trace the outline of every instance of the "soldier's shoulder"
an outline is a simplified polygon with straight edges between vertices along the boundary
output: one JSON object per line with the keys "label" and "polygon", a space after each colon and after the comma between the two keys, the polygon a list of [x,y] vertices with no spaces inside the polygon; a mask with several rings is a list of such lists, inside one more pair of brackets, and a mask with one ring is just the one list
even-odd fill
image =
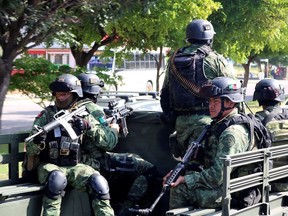
{"label": "soldier's shoulder", "polygon": [[42,118],[46,118],[48,114],[49,115],[51,113],[53,113],[54,116],[54,114],[52,106],[49,106],[47,107],[41,111],[40,111],[36,117],[36,119]]}
{"label": "soldier's shoulder", "polygon": [[224,61],[228,63],[227,59],[221,54],[214,50],[213,50],[210,52],[209,53],[210,58],[214,58],[217,59]]}

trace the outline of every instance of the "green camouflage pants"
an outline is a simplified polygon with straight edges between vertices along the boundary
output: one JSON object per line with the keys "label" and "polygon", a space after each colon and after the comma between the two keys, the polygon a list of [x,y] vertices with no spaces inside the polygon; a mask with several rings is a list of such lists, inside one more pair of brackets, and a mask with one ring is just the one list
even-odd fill
{"label": "green camouflage pants", "polygon": [[[92,167],[82,164],[77,164],[76,166],[62,167],[58,166],[54,164],[48,164],[40,164],[38,168],[38,179],[41,184],[45,184],[48,176],[50,172],[54,170],[58,170],[63,172],[66,176],[67,180],[67,185],[69,185],[76,189],[76,190],[85,191],[87,190],[87,182],[89,178],[93,173],[97,172]],[[43,198],[43,216],[55,216],[60,215],[62,198],[61,197],[55,200],[51,199],[44,195]],[[111,206],[109,200],[103,200],[93,199],[92,202],[92,208],[95,215],[100,216],[113,216],[114,212]]]}
{"label": "green camouflage pants", "polygon": [[196,208],[216,208],[221,207],[222,203],[222,185],[217,188],[210,189],[202,188],[196,188],[190,191],[186,185],[187,184],[181,184],[173,188],[171,188],[170,192],[169,209],[173,209],[188,206],[192,206]]}
{"label": "green camouflage pants", "polygon": [[188,147],[189,143],[193,140],[195,141],[201,133],[206,125],[209,125],[212,121],[210,117],[205,115],[200,115],[194,114],[196,115],[191,115],[179,116],[177,117],[175,125],[175,129],[177,133],[176,138],[176,142],[172,143],[170,138],[170,145],[172,154],[177,157],[180,155],[184,155]]}
{"label": "green camouflage pants", "polygon": [[[112,200],[116,197],[115,201],[118,200],[118,194],[122,194],[121,199],[120,197],[122,209],[130,207],[136,204],[140,204],[144,200],[148,202],[145,198],[150,195],[146,193],[148,192],[149,184],[153,182],[156,176],[156,169],[154,165],[140,157],[139,155],[128,153],[116,153],[106,152],[104,156],[96,159],[87,157],[86,155],[84,163],[98,170],[100,169],[101,174],[105,176],[105,177],[109,183]],[[124,203],[123,200],[123,194],[127,194],[127,198],[124,197]],[[117,209],[118,203],[115,208]],[[121,185],[121,188],[118,186]]]}

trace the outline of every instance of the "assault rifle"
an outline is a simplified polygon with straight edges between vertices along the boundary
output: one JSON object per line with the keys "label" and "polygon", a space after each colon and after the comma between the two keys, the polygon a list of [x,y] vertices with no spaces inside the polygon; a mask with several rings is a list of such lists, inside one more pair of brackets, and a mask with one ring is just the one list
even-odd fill
{"label": "assault rifle", "polygon": [[117,107],[118,103],[115,101],[111,101],[109,102],[108,103],[108,109],[104,109],[104,112],[107,117],[107,122],[111,123],[112,122],[119,124],[120,128],[120,134],[124,136],[125,138],[128,134],[128,129],[126,121],[126,117],[132,114],[133,110],[131,107],[128,107],[125,105],[121,107]]}
{"label": "assault rifle", "polygon": [[35,137],[44,133],[47,133],[52,130],[56,128],[61,125],[63,126],[69,135],[72,140],[76,140],[78,137],[74,130],[69,122],[75,118],[75,117],[80,116],[85,112],[86,112],[86,108],[87,107],[83,106],[79,108],[71,112],[70,112],[67,110],[61,110],[54,115],[54,121],[50,122],[42,127],[40,127],[36,125],[34,127],[38,132],[30,136],[25,139],[25,142],[29,142],[33,140]]}
{"label": "assault rifle", "polygon": [[150,207],[150,208],[143,209],[139,209],[129,208],[129,212],[130,212],[136,215],[148,215],[153,212],[154,209],[157,204],[166,191],[171,188],[171,184],[177,180],[180,175],[184,175],[186,169],[188,164],[192,157],[193,159],[197,158],[198,151],[202,148],[200,143],[202,142],[210,128],[210,124],[204,128],[204,129],[196,141],[192,141],[192,142],[186,152],[181,161],[178,163],[164,183],[162,189],[160,193],[156,199]]}

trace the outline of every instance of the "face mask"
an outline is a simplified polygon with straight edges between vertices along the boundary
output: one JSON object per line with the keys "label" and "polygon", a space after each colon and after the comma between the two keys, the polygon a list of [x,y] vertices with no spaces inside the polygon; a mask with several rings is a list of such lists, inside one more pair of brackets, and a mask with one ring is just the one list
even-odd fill
{"label": "face mask", "polygon": [[55,95],[55,103],[57,107],[57,108],[62,109],[68,108],[69,106],[73,101],[73,94],[70,92],[56,92]]}

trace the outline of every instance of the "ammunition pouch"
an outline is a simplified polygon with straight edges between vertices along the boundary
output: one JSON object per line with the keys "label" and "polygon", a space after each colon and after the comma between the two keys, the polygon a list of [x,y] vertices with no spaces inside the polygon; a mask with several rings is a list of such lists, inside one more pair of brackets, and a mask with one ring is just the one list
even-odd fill
{"label": "ammunition pouch", "polygon": [[76,142],[71,142],[63,140],[62,140],[58,146],[58,141],[52,141],[48,143],[49,145],[49,162],[62,166],[73,166],[78,164],[79,160],[79,158],[80,144]]}

